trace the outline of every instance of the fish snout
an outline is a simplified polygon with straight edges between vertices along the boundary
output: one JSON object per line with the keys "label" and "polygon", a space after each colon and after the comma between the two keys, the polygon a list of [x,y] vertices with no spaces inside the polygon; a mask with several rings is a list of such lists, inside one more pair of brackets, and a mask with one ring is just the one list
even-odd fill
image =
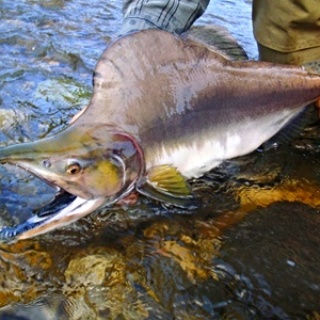
{"label": "fish snout", "polygon": [[36,158],[37,154],[36,150],[33,149],[31,143],[25,143],[21,144],[18,144],[1,147],[0,148],[0,163],[14,162],[19,160],[31,158],[32,159]]}

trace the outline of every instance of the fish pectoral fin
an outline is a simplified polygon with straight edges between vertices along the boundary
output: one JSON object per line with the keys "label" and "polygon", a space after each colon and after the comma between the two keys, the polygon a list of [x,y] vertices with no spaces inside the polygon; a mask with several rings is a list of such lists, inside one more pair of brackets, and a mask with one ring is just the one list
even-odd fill
{"label": "fish pectoral fin", "polygon": [[191,192],[191,189],[185,177],[174,167],[170,165],[160,165],[151,168],[144,179],[141,179],[136,188],[138,192],[144,195],[153,199],[158,200],[162,202],[167,203],[180,207],[187,208],[196,206],[195,200]]}
{"label": "fish pectoral fin", "polygon": [[147,182],[155,188],[160,190],[164,192],[172,194],[174,196],[187,196],[191,194],[191,190],[189,185],[187,182],[185,177],[174,167],[170,165],[160,165],[151,168],[147,174]]}

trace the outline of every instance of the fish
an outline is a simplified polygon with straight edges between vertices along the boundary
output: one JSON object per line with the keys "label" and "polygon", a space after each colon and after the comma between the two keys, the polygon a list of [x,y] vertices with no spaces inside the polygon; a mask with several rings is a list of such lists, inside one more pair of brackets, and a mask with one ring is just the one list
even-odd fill
{"label": "fish", "polygon": [[249,154],[289,125],[312,103],[320,99],[320,76],[299,66],[278,65],[259,61],[232,61],[219,51],[196,40],[159,30],[150,29],[126,35],[113,42],[103,53],[97,63],[93,78],[93,94],[89,104],[67,127],[57,134],[32,142],[11,145],[0,148],[0,163],[8,163],[21,167],[57,189],[57,199],[20,225],[11,227],[5,226],[0,231],[1,240],[14,239],[18,240],[30,238],[70,224],[99,208],[111,206],[123,200],[134,192],[170,205],[187,208],[194,205],[192,192],[187,179],[199,177],[226,160]]}

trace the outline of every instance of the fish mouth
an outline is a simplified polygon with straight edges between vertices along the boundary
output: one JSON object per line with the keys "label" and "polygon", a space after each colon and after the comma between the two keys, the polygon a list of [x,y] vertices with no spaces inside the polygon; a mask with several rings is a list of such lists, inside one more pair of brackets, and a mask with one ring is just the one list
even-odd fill
{"label": "fish mouth", "polygon": [[26,239],[45,233],[52,230],[69,224],[77,220],[103,205],[106,199],[105,198],[85,199],[74,195],[58,187],[58,190],[54,198],[50,203],[35,211],[33,216],[24,222],[12,227],[4,226],[0,231],[0,240],[5,241]]}
{"label": "fish mouth", "polygon": [[34,210],[34,214],[40,218],[51,217],[54,215],[58,212],[62,210],[66,207],[77,198],[76,196],[70,193],[63,189],[59,188],[53,200],[49,203],[40,209]]}

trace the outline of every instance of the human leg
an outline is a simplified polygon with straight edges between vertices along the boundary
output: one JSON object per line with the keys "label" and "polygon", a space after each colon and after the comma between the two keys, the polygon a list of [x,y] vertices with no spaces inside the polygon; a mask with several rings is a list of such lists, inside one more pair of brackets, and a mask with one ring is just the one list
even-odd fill
{"label": "human leg", "polygon": [[280,63],[293,64],[304,64],[310,61],[320,60],[320,6],[317,0],[288,0],[284,1],[274,0],[253,0],[253,22],[254,34],[258,44],[259,55],[261,60]]}
{"label": "human leg", "polygon": [[135,31],[146,29],[155,28],[160,29],[179,34],[189,29],[193,22],[203,14],[210,0],[128,0],[124,0],[123,3],[124,21],[119,34],[122,35]]}

